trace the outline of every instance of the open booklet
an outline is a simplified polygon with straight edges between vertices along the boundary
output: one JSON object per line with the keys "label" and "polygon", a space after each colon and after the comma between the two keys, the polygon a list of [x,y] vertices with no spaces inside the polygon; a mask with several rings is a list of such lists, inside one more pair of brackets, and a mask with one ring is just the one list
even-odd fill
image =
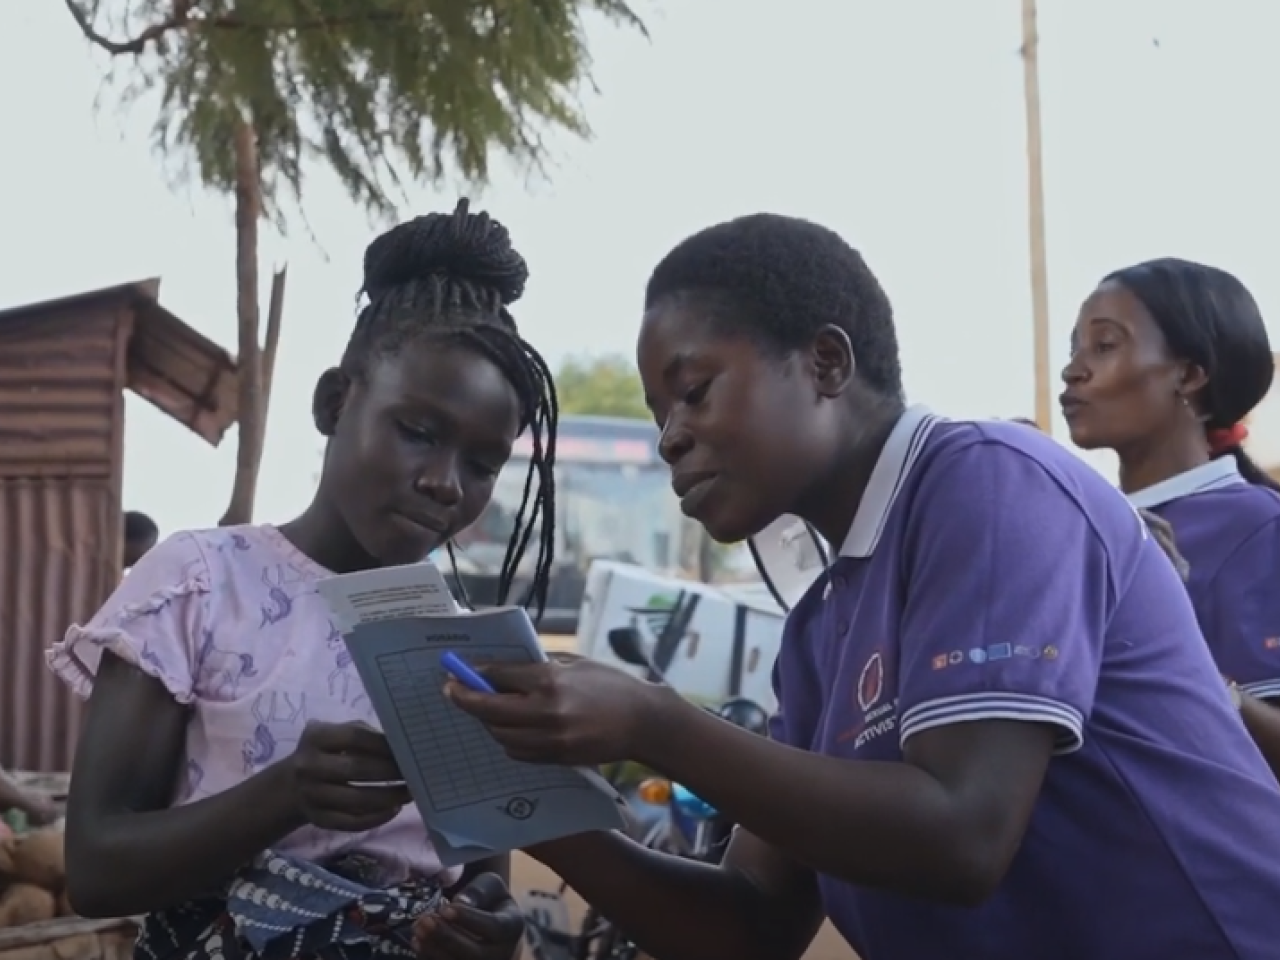
{"label": "open booklet", "polygon": [[449,650],[469,661],[545,661],[534,626],[523,608],[507,607],[471,612],[459,610],[438,568],[428,562],[337,576],[319,581],[317,590],[330,608],[399,766],[444,866],[454,866],[580,832],[621,828],[625,802],[594,770],[527,764],[510,759],[480,723],[450,703],[443,693],[447,675],[439,660]]}

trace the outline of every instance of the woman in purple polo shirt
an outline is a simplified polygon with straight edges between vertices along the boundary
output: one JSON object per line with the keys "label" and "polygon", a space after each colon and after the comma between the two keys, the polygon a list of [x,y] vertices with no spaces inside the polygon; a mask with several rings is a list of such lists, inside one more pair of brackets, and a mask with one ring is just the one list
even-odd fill
{"label": "woman in purple polo shirt", "polygon": [[742,541],[790,513],[810,523],[837,554],[789,613],[775,680],[780,707],[769,740],[736,729],[672,693],[596,663],[493,666],[494,695],[449,687],[454,702],[483,721],[512,756],[534,762],[589,764],[632,758],[684,784],[741,825],[721,866],[693,863],[645,849],[619,835],[586,834],[531,850],[659,960],[796,960],[826,914],[865,960],[1276,960],[1280,940],[1280,789],[1239,721],[1202,638],[1184,585],[1129,503],[1095,471],[1048,438],[1015,423],[948,421],[904,402],[891,304],[860,256],[834,233],[806,221],[758,214],[709,228],[678,244],[652,273],[638,346],[639,368],[683,508],[721,542]]}
{"label": "woman in purple polo shirt", "polygon": [[1171,523],[1178,547],[1191,566],[1188,587],[1202,630],[1246,725],[1274,771],[1280,774],[1280,494],[1277,485],[1243,452],[1244,419],[1267,394],[1273,380],[1274,362],[1268,335],[1255,300],[1241,282],[1226,271],[1178,259],[1160,259],[1125,268],[1108,276],[1083,304],[1072,337],[1072,357],[1062,374],[1067,386],[1060,400],[1074,442],[1083,449],[1114,449],[1120,457],[1120,485],[1135,506],[1155,513]]}

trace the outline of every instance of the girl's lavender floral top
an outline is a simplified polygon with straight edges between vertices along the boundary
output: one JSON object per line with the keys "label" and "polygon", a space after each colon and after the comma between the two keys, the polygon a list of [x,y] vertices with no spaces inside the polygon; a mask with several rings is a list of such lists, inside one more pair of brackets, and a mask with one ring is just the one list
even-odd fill
{"label": "girl's lavender floral top", "polygon": [[[330,573],[302,554],[274,526],[260,525],[178,533],[145,554],[98,613],[85,625],[73,625],[48,654],[49,666],[82,697],[88,697],[104,648],[161,681],[178,702],[193,707],[187,735],[185,772],[176,785],[174,803],[186,803],[224,791],[293,751],[307,721],[378,723],[342,640],[314,583]],[[318,862],[347,853],[362,853],[382,866],[386,884],[417,876],[447,881],[416,809],[410,804],[390,823],[366,833],[339,833],[304,827],[274,847],[280,852]]]}

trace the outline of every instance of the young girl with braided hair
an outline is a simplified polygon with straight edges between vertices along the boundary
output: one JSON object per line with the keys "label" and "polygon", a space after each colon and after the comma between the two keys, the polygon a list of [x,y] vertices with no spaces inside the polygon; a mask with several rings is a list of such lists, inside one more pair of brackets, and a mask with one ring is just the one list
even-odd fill
{"label": "young girl with braided hair", "polygon": [[1245,723],[1273,770],[1280,776],[1280,552],[1280,487],[1244,452],[1245,418],[1269,392],[1275,365],[1266,328],[1254,298],[1236,276],[1207,265],[1167,257],[1112,272],[1083,303],[1072,336],[1072,356],[1062,374],[1066,385],[1061,401],[1074,443],[1085,449],[1113,449],[1120,458],[1120,485],[1134,505],[1169,522],[1190,568],[1188,586],[1202,631]]}
{"label": "young girl with braided hair", "polygon": [[420,561],[478,519],[520,432],[529,431],[533,448],[524,495],[502,570],[499,594],[504,598],[541,516],[542,532],[528,605],[542,609],[551,559],[556,398],[546,363],[518,332],[508,307],[522,294],[528,271],[501,224],[461,203],[454,213],[418,217],[375,239],[365,254],[363,305],[341,363],[321,374],[313,396],[313,424],[326,441],[320,488],[292,521],[177,533],[146,553],[99,612],[50,651],[50,665],[89,705],[76,759],[67,814],[67,883],[72,905],[84,916],[146,915],[137,953],[141,957],[213,960],[427,956],[449,960],[510,960],[522,936],[523,921],[504,884],[506,857],[478,865],[464,876],[443,868],[404,786],[361,683],[315,583],[327,575]]}

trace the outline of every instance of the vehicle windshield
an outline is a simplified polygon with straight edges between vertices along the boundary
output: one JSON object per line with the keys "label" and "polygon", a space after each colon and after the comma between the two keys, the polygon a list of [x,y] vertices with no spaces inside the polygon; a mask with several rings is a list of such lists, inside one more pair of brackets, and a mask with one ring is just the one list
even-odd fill
{"label": "vehicle windshield", "polygon": [[[682,524],[678,505],[671,490],[667,466],[606,463],[559,463],[556,469],[556,549],[559,560],[585,571],[595,559],[613,559],[637,564],[656,570],[669,570],[679,565],[678,551]],[[457,538],[463,557],[479,573],[497,573],[501,565],[521,502],[529,466],[526,459],[513,459],[499,476],[490,505],[475,524]],[[526,565],[530,564],[536,551],[526,552]],[[536,531],[530,543],[538,540]]]}
{"label": "vehicle windshield", "polygon": [[[606,559],[636,564],[656,573],[709,582],[738,581],[755,578],[755,567],[746,548],[713,546],[698,523],[684,517],[670,485],[670,470],[657,453],[657,427],[647,422],[576,416],[562,418],[557,443],[555,513],[557,569],[573,568],[583,576],[595,560]],[[457,537],[459,572],[495,576],[501,569],[528,477],[531,442],[523,436],[496,483],[490,504],[477,522]],[[540,529],[529,539],[519,574],[527,576],[533,572]]]}

